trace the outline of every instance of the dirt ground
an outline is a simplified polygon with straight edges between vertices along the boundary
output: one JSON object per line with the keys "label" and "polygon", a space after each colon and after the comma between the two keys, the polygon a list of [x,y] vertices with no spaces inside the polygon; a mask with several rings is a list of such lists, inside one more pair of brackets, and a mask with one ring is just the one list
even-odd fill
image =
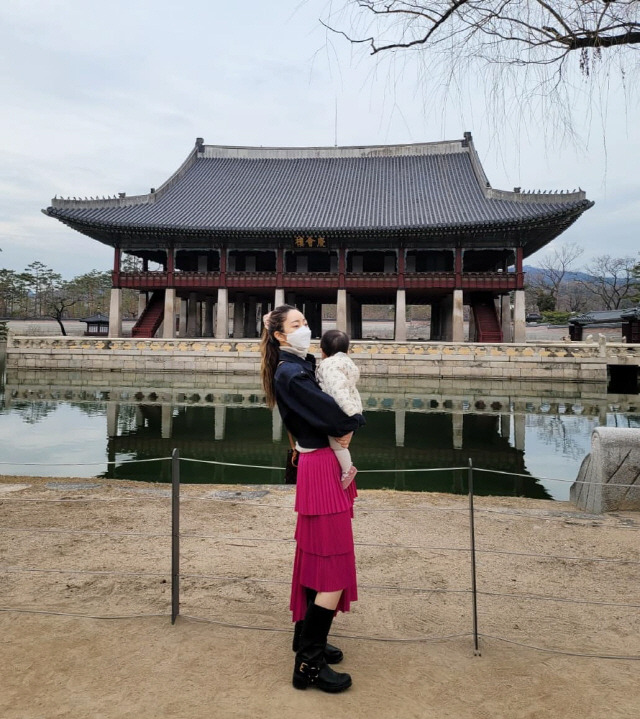
{"label": "dirt ground", "polygon": [[[292,489],[285,487],[183,486],[181,502],[181,615],[173,627],[170,621],[170,502],[166,485],[90,480],[0,477],[1,665],[0,716],[4,719],[111,719],[253,717],[285,719],[303,717],[396,718],[635,718],[640,714],[639,661],[573,656],[571,653],[640,657],[640,607],[638,585],[640,515],[624,512],[597,517],[580,513],[568,503],[510,498],[476,498],[478,605],[481,656],[474,656],[470,586],[469,525],[466,498],[452,495],[364,491],[358,500],[354,522],[361,598],[350,613],[336,618],[331,637],[346,653],[341,669],[353,674],[353,687],[340,696],[292,689],[291,623],[287,610],[294,521]],[[574,557],[607,558],[619,561],[582,561]]]}

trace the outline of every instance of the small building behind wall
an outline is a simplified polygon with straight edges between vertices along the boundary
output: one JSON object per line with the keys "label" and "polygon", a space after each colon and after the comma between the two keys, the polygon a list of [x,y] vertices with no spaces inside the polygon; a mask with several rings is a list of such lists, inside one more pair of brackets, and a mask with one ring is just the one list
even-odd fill
{"label": "small building behind wall", "polygon": [[[462,140],[408,145],[313,148],[260,148],[205,145],[200,137],[182,166],[159,188],[141,196],[80,200],[55,199],[44,212],[90,237],[114,248],[113,284],[110,317],[110,336],[121,335],[121,289],[132,288],[141,293],[138,337],[161,330],[163,337],[175,337],[177,323],[161,321],[178,307],[177,333],[189,337],[258,337],[262,315],[272,306],[287,302],[302,308],[315,335],[320,333],[323,304],[337,305],[337,327],[362,338],[362,305],[383,304],[395,307],[395,341],[406,341],[406,306],[431,305],[431,340],[463,341],[463,305],[470,306],[470,341],[524,341],[525,317],[523,260],[559,235],[593,204],[582,193],[533,193],[493,190],[484,173],[469,133]],[[141,271],[122,272],[122,252],[141,258]],[[159,263],[159,269],[150,271],[150,263]]]}

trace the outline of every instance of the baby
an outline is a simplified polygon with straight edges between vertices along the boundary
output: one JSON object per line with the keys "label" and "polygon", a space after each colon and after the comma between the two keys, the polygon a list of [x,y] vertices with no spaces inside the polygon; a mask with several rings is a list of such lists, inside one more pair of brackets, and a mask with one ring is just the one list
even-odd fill
{"label": "baby", "polygon": [[[352,360],[346,354],[349,347],[349,338],[347,334],[338,330],[329,330],[323,334],[320,344],[323,359],[316,372],[318,382],[323,391],[331,396],[347,415],[361,414],[363,410],[361,399],[356,384],[359,378],[359,370]],[[334,437],[329,437],[330,445],[340,464],[342,471],[342,485],[345,490],[352,481],[357,471],[351,460],[351,455],[348,449],[341,446]]]}

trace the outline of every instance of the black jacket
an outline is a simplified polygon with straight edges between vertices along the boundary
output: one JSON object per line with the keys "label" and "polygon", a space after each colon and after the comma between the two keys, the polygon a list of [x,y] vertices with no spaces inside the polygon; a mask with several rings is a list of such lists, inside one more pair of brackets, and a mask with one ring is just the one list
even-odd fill
{"label": "black jacket", "polygon": [[290,352],[280,351],[279,362],[275,375],[275,391],[278,408],[285,425],[302,448],[317,449],[329,446],[328,437],[340,437],[365,424],[363,416],[359,414],[352,416],[346,415],[332,397],[322,391],[315,377],[315,357],[309,353],[304,360]]}

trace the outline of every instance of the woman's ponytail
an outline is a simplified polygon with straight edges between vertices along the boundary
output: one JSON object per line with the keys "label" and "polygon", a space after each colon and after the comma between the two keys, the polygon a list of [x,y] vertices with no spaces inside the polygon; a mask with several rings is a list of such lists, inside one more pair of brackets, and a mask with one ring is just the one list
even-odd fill
{"label": "woman's ponytail", "polygon": [[276,403],[274,380],[279,358],[279,343],[275,336],[275,332],[282,332],[285,320],[289,311],[296,308],[289,305],[282,305],[277,307],[267,316],[261,338],[261,380],[265,395],[267,406],[272,409]]}

